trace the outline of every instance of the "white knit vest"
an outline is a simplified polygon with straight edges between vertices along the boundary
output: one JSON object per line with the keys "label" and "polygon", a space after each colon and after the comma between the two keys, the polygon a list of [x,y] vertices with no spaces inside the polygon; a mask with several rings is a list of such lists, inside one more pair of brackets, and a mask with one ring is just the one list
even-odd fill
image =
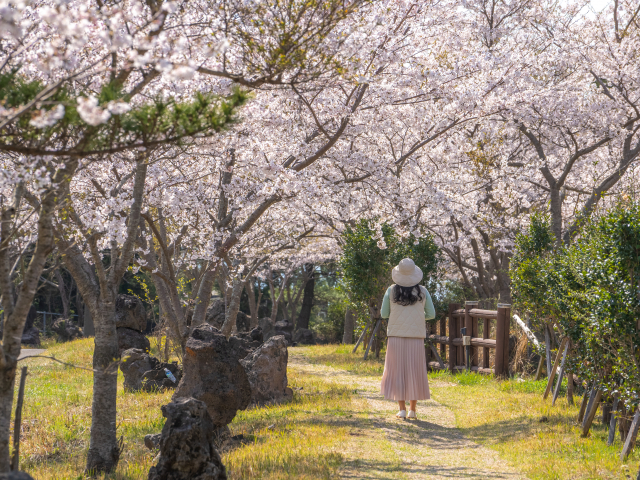
{"label": "white knit vest", "polygon": [[390,292],[390,315],[387,330],[387,336],[394,337],[426,338],[426,330],[425,315],[424,311],[427,292],[423,286],[419,286],[423,295],[423,299],[412,305],[404,306],[395,303],[393,299],[395,285],[393,285]]}

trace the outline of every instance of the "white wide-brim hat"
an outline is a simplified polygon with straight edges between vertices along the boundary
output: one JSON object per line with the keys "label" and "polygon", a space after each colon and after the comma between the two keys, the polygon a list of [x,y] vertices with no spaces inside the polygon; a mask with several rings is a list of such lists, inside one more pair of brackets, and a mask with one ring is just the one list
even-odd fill
{"label": "white wide-brim hat", "polygon": [[409,258],[404,258],[392,271],[392,280],[398,285],[405,287],[411,287],[420,283],[423,277],[423,273],[421,269],[415,265],[414,261]]}

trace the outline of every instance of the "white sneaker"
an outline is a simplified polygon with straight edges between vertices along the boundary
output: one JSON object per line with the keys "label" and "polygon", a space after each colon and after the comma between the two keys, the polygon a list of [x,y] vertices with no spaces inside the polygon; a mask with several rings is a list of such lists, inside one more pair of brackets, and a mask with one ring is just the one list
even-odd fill
{"label": "white sneaker", "polygon": [[415,411],[414,410],[410,410],[408,415],[407,418],[412,419],[417,419],[417,416]]}
{"label": "white sneaker", "polygon": [[406,412],[406,410],[400,410],[396,415],[396,417],[401,419],[405,419],[407,415]]}

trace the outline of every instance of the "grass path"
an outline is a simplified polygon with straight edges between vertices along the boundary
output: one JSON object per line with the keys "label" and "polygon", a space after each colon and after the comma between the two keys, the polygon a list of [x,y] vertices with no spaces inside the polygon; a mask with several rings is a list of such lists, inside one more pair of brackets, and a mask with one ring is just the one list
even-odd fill
{"label": "grass path", "polygon": [[[363,402],[363,406],[369,416],[359,427],[350,433],[351,438],[343,452],[345,458],[340,471],[341,478],[351,479],[364,478],[448,479],[453,478],[519,479],[526,478],[500,459],[495,451],[468,440],[455,426],[455,416],[451,410],[432,400],[418,402],[419,421],[401,421],[394,418],[397,407],[396,403],[384,399],[379,392],[379,378],[355,374],[329,366],[310,363],[302,350],[297,350],[289,356],[289,368],[302,375],[318,377],[325,381],[353,387]],[[385,437],[393,452],[380,447],[380,435]],[[437,380],[431,387],[438,388]]]}

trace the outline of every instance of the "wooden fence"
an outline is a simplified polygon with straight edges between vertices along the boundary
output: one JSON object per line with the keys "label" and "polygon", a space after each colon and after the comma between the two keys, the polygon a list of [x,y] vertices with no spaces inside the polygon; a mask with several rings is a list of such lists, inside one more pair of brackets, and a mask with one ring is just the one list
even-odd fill
{"label": "wooden fence", "polygon": [[[479,302],[467,301],[463,309],[459,304],[449,304],[448,316],[437,322],[432,322],[428,338],[432,348],[427,348],[427,365],[433,369],[449,369],[452,373],[467,369],[473,372],[503,376],[507,376],[509,372],[509,343],[511,310],[510,305],[498,304],[498,310],[485,310],[476,308]],[[470,337],[470,365],[467,365],[466,348],[463,344],[462,328],[466,328],[466,335]],[[479,337],[479,327],[482,321],[482,335]],[[492,349],[494,362],[492,367],[491,357]],[[480,350],[482,350],[482,357],[480,361]]]}

